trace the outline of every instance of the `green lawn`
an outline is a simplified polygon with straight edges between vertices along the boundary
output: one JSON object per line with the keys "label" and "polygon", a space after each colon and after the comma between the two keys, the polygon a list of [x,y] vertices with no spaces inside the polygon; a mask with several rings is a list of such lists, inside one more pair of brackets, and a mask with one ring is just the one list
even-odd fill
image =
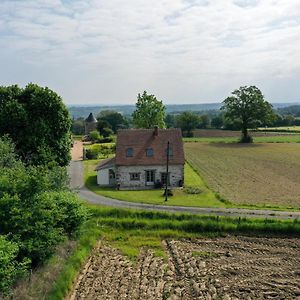
{"label": "green lawn", "polygon": [[84,177],[86,186],[95,193],[116,199],[142,203],[166,205],[188,206],[203,207],[226,207],[226,204],[220,200],[218,196],[208,188],[199,175],[192,169],[190,165],[186,163],[185,168],[185,187],[196,187],[202,191],[200,194],[188,194],[185,189],[173,189],[174,195],[175,196],[169,197],[168,203],[164,201],[163,192],[162,190],[123,191],[119,191],[111,188],[100,187],[97,185],[95,167],[100,160],[86,160],[84,163]]}
{"label": "green lawn", "polygon": [[[300,143],[300,134],[294,134],[290,134],[275,136],[265,136],[253,137],[254,143]],[[184,142],[193,142],[212,143],[235,143],[239,141],[239,138],[235,137],[192,137],[190,138],[183,138]]]}

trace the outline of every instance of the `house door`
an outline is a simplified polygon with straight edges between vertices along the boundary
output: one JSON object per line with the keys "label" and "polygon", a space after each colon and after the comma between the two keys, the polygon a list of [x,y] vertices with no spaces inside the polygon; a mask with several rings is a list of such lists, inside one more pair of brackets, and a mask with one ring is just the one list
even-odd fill
{"label": "house door", "polygon": [[115,178],[115,174],[114,170],[110,169],[109,170],[109,185],[113,186],[113,184],[114,186],[116,181]]}
{"label": "house door", "polygon": [[164,173],[161,173],[161,182],[164,186],[165,184],[166,186],[167,178],[168,177],[168,184],[169,186],[170,184],[170,173],[168,173],[168,176],[166,172],[162,172]]}
{"label": "house door", "polygon": [[155,179],[155,171],[153,170],[147,170],[145,175],[146,181],[146,185],[154,185]]}

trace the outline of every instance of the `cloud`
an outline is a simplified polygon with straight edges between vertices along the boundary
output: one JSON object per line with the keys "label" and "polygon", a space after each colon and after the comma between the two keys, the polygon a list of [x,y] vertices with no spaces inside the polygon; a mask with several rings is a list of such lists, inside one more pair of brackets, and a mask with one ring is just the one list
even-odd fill
{"label": "cloud", "polygon": [[[246,84],[259,84],[261,88],[267,88],[269,98],[274,101],[285,100],[285,94],[291,98],[286,101],[299,99],[299,89],[292,92],[287,90],[288,77],[294,82],[300,77],[300,2],[295,0],[266,0],[262,1],[228,0],[211,1],[207,0],[163,0],[154,2],[143,0],[122,1],[118,0],[1,0],[0,5],[0,65],[11,66],[11,70],[0,73],[1,82],[8,84],[17,82],[21,84],[32,81],[47,85],[61,92],[67,102],[129,103],[135,100],[137,93],[146,89],[168,102],[178,102],[221,101],[233,89]],[[282,91],[278,90],[282,81]],[[272,81],[274,85],[274,93],[272,89]]]}

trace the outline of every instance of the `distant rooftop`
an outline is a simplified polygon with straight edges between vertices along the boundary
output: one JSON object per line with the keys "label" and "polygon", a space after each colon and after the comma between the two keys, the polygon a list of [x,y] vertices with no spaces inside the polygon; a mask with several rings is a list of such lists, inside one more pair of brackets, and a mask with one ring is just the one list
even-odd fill
{"label": "distant rooftop", "polygon": [[97,120],[94,116],[93,113],[90,113],[88,117],[88,118],[85,119],[85,121],[90,123],[95,122],[97,122]]}

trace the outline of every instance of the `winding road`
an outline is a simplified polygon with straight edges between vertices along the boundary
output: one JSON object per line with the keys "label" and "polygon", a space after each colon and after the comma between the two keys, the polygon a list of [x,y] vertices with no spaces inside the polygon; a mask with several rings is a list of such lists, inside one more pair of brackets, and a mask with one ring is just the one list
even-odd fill
{"label": "winding road", "polygon": [[82,148],[82,142],[76,141],[72,150],[72,160],[69,166],[70,186],[73,190],[77,191],[80,197],[90,203],[95,204],[119,208],[133,209],[152,210],[173,213],[187,213],[208,215],[212,215],[232,217],[242,217],[265,218],[290,219],[296,219],[300,220],[300,212],[292,211],[259,210],[232,208],[206,208],[194,207],[174,206],[156,205],[123,201],[109,198],[96,194],[89,190],[84,186],[83,173]]}

